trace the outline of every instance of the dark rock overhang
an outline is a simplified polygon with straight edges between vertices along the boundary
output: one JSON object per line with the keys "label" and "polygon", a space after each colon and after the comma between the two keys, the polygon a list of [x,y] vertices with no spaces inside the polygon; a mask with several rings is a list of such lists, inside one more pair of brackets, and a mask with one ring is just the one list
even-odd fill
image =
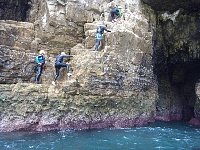
{"label": "dark rock overhang", "polygon": [[161,11],[174,11],[180,8],[191,11],[199,11],[200,9],[200,0],[141,0],[145,3],[151,6],[154,10]]}
{"label": "dark rock overhang", "polygon": [[32,2],[30,1],[32,0],[0,0],[0,20],[8,20],[23,21],[27,21],[28,14],[31,7]]}

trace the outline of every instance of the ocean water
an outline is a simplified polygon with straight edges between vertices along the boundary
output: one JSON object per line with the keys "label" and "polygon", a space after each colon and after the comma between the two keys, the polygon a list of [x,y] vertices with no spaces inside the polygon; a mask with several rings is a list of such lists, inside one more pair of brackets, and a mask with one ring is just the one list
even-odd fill
{"label": "ocean water", "polygon": [[75,131],[73,130],[59,131],[45,132],[41,133],[29,132],[20,132],[4,133],[0,133],[0,150],[200,150],[200,128],[196,128],[185,123],[179,122],[158,122],[142,127],[138,127],[122,129],[108,129],[86,130]]}

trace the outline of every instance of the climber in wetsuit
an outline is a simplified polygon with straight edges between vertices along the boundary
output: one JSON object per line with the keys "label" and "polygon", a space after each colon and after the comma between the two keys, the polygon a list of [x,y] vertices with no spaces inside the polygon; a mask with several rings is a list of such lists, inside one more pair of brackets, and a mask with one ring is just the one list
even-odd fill
{"label": "climber in wetsuit", "polygon": [[35,83],[38,84],[39,84],[40,77],[42,73],[43,68],[45,63],[45,58],[44,54],[45,54],[44,50],[40,50],[39,54],[40,55],[36,56],[37,70],[36,69]]}
{"label": "climber in wetsuit", "polygon": [[112,22],[115,22],[118,17],[120,17],[120,9],[116,6],[117,7],[113,7],[110,13],[111,14]]}
{"label": "climber in wetsuit", "polygon": [[103,37],[104,31],[111,32],[111,31],[107,29],[107,25],[101,24],[99,25],[98,25],[95,38],[96,38],[95,47],[95,51],[98,51],[98,49],[100,45],[100,43],[103,39]]}
{"label": "climber in wetsuit", "polygon": [[69,72],[69,68],[70,64],[68,63],[63,63],[63,59],[66,58],[74,57],[71,55],[66,55],[65,52],[61,52],[61,54],[57,55],[55,62],[55,65],[56,73],[54,81],[56,81],[57,77],[58,78],[60,70],[62,67],[66,67],[68,74]]}

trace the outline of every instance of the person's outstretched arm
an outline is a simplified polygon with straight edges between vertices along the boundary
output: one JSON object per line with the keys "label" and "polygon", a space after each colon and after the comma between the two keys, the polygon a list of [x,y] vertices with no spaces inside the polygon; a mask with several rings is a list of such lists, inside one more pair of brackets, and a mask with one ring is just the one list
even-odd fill
{"label": "person's outstretched arm", "polygon": [[68,58],[73,57],[73,55],[63,55],[63,57]]}
{"label": "person's outstretched arm", "polygon": [[112,32],[106,28],[104,28],[105,31],[110,32]]}

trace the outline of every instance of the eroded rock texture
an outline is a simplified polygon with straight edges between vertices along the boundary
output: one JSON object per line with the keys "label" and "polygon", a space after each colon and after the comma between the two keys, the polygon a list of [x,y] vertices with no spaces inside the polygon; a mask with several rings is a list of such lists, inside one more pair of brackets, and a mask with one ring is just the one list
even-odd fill
{"label": "eroded rock texture", "polygon": [[[22,82],[32,82],[34,81],[35,61],[36,52],[38,52],[38,46],[41,40],[35,37],[34,25],[31,23],[26,22],[8,21],[2,21],[4,20],[0,21],[0,35],[1,39],[0,44],[0,83],[6,83],[8,84]],[[45,71],[44,69],[44,74],[46,75],[42,77],[44,82],[48,82],[49,81],[49,77],[53,77],[53,74],[49,72],[50,70],[54,69],[52,65],[50,63],[48,57],[47,58],[47,66]]]}
{"label": "eroded rock texture", "polygon": [[[46,0],[38,1],[32,1],[31,9],[27,19],[31,23],[12,22],[6,21],[2,23],[2,37],[7,38],[2,43],[1,49],[5,51],[1,55],[1,83],[11,83],[24,82],[19,84],[1,84],[1,95],[0,99],[1,107],[1,131],[26,130],[36,130],[41,131],[45,130],[69,128],[82,129],[112,127],[128,127],[145,124],[154,121],[155,111],[155,101],[157,98],[157,86],[155,77],[153,73],[153,67],[152,58],[153,54],[152,47],[152,35],[156,20],[152,10],[138,1],[92,1],[50,1]],[[54,75],[54,66],[55,54],[61,51],[69,52],[75,56],[70,61],[72,65],[72,76],[66,77],[66,70],[62,70],[56,86],[50,85]],[[47,56],[47,66],[45,71],[43,72],[41,80],[43,84],[39,85],[31,84],[34,78],[34,74],[31,68],[34,68],[33,59],[39,49],[45,49]],[[110,33],[105,33],[104,42],[99,52],[92,51],[95,43],[95,38],[96,26],[103,20],[112,32]],[[111,9],[116,4],[122,6],[123,16],[115,23],[111,23],[109,13]],[[12,38],[5,36],[6,34],[11,36]],[[13,41],[8,44],[8,40]],[[20,54],[24,54],[22,58]]]}
{"label": "eroded rock texture", "polygon": [[[59,0],[34,0],[26,3],[32,6],[27,10],[26,19],[21,19],[17,12],[11,19],[18,21],[0,21],[0,35],[2,40],[0,42],[0,99],[1,131],[26,130],[36,130],[41,131],[45,130],[70,128],[81,129],[112,127],[128,127],[145,124],[156,119],[169,121],[170,120],[184,120],[189,121],[194,124],[199,124],[199,85],[199,66],[200,68],[199,42],[200,34],[199,21],[198,1],[183,1],[176,3],[169,0],[164,2],[143,0],[154,9],[160,11],[153,11],[150,7],[138,0],[119,0],[109,1],[105,0],[89,1],[75,0],[71,1]],[[55,55],[63,51],[67,52],[75,56],[70,61],[72,66],[71,70],[72,76],[67,77],[65,68],[61,70],[61,74],[55,87],[51,85],[54,75],[54,65]],[[41,79],[42,85],[31,84],[34,79],[34,58],[39,49],[44,49],[46,52],[46,68],[43,73]],[[108,29],[113,32],[105,33],[104,40],[101,46],[101,50],[97,52],[93,51],[95,42],[95,38],[96,26],[103,21],[108,25]],[[111,23],[109,13],[112,7],[117,4],[122,7],[123,14],[116,23]],[[5,7],[5,12],[9,12],[11,6],[17,8],[18,5],[13,1],[9,1],[9,8]],[[30,22],[16,22],[21,20]],[[21,6],[26,2],[22,1]]]}
{"label": "eroded rock texture", "polygon": [[56,53],[60,52],[60,51],[68,49],[83,41],[84,37],[84,29],[83,27],[86,22],[92,22],[98,19],[98,21],[102,12],[101,3],[106,3],[102,0],[94,1],[89,1],[75,0],[71,1],[59,0],[35,0],[31,7],[34,8],[30,11],[30,15],[29,20],[34,23],[36,32],[36,37],[41,39],[43,44],[40,44],[51,52],[53,51]]}
{"label": "eroded rock texture", "polygon": [[160,11],[172,11],[172,12],[177,10],[178,9],[182,8],[188,11],[198,11],[200,7],[200,1],[198,0],[163,0],[165,1],[161,0],[143,0],[144,2],[153,7],[153,9]]}
{"label": "eroded rock texture", "polygon": [[[61,88],[50,85],[40,85],[36,86],[33,84],[23,84],[7,85],[1,85],[1,92],[0,100],[1,104],[0,108],[1,112],[0,131],[27,130],[32,130],[43,131],[55,129],[81,129],[104,128],[110,127],[111,128],[119,128],[145,124],[154,120],[154,119],[150,113],[152,112],[151,108],[156,104],[152,103],[149,103],[147,98],[142,97],[145,93],[136,93],[140,95],[133,95],[138,97],[135,99],[125,94],[122,90],[114,93],[109,92],[109,89],[103,93],[98,93],[98,91],[87,90],[77,84],[72,84],[69,86],[65,86]],[[144,111],[148,104],[149,110]],[[150,94],[148,98],[150,98]]]}
{"label": "eroded rock texture", "polygon": [[199,8],[199,1],[177,1],[177,3],[170,1],[165,1],[167,5],[161,4],[161,1],[147,1],[143,0],[157,10],[165,10],[165,12],[157,12],[157,17],[156,30],[154,33],[154,49],[154,54],[153,58],[154,64],[154,71],[157,75],[158,83],[158,88],[159,98],[157,104],[157,119],[166,120],[180,120],[182,119],[188,121],[194,117],[198,118],[197,112],[198,112],[197,108],[199,104],[195,88],[197,83],[199,82],[199,66],[200,68],[199,45],[200,34],[199,29]]}

